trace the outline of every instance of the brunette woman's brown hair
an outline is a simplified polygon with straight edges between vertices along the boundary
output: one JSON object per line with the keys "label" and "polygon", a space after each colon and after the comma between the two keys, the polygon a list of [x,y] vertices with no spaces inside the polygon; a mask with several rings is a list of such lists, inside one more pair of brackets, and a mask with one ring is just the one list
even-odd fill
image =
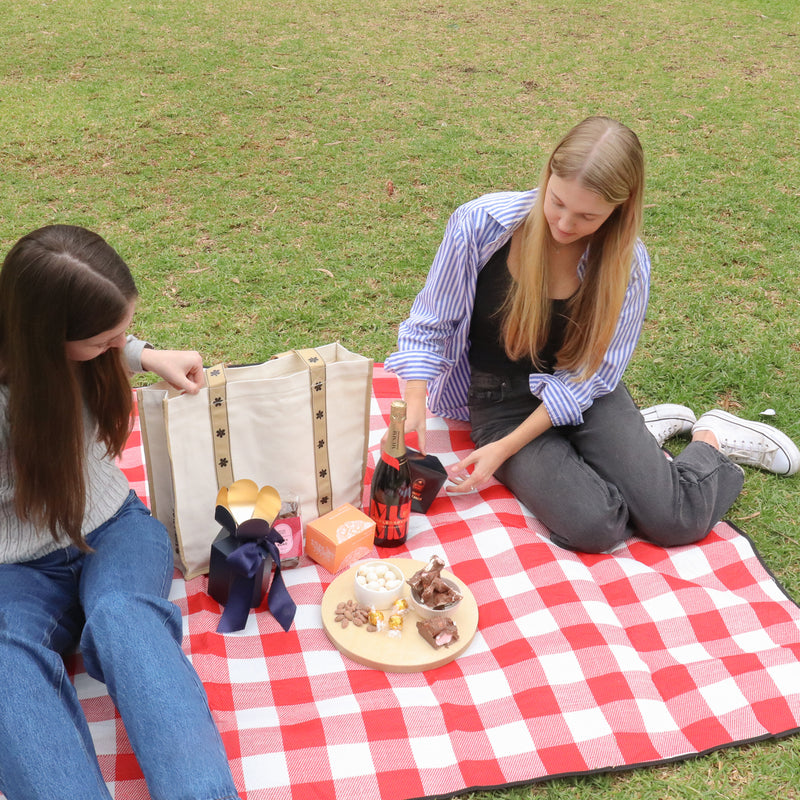
{"label": "brunette woman's brown hair", "polygon": [[644,181],[644,156],[639,140],[628,127],[607,117],[596,116],[588,118],[571,129],[557,145],[542,172],[536,202],[524,224],[521,253],[521,268],[505,304],[503,330],[505,348],[510,358],[530,357],[536,364],[537,354],[546,343],[550,322],[550,300],[547,294],[549,272],[550,234],[543,210],[545,192],[551,175],[575,181],[617,207],[589,241],[587,266],[578,292],[570,301],[570,324],[557,357],[558,368],[575,370],[583,377],[590,375],[600,366],[613,336],[629,280],[634,248],[642,224]]}
{"label": "brunette woman's brown hair", "polygon": [[[0,377],[9,389],[10,450],[13,458],[17,516],[49,530],[55,540],[66,534],[75,545],[86,551],[81,531],[85,508],[85,457],[87,442],[96,437],[114,458],[120,454],[130,430],[132,400],[128,373],[120,349],[112,348],[88,361],[78,363],[67,359],[65,343],[90,338],[120,326],[138,292],[126,263],[101,236],[77,226],[54,225],[38,229],[19,240],[9,252],[0,271]],[[84,430],[87,423],[98,428]]]}

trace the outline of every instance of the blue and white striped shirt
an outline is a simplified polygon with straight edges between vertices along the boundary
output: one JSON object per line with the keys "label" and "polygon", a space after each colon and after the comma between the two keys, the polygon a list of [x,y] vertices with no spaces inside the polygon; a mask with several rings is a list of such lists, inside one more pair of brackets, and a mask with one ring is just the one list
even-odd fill
{"label": "blue and white striped shirt", "polygon": [[[535,201],[537,190],[525,192],[504,192],[484,195],[459,207],[451,217],[423,288],[414,301],[409,317],[400,325],[397,350],[386,359],[385,368],[406,380],[421,379],[428,381],[428,406],[433,413],[444,417],[468,420],[467,394],[470,381],[470,370],[468,360],[469,330],[478,274],[493,254],[507,242],[516,228],[524,221]],[[639,339],[649,298],[650,259],[643,242],[637,241],[631,266],[630,278],[616,329],[602,363],[596,372],[587,379],[581,379],[574,371],[558,369],[552,374],[531,373],[529,383],[532,394],[542,400],[554,426],[582,424],[584,410],[591,406],[593,400],[614,390],[621,379]],[[583,276],[585,257],[579,265],[579,278]]]}

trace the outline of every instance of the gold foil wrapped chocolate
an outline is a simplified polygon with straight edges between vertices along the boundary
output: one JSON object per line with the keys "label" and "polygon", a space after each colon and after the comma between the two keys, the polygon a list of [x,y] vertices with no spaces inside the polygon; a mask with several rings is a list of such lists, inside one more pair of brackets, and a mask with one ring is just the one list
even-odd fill
{"label": "gold foil wrapped chocolate", "polygon": [[402,635],[403,623],[403,615],[399,613],[394,613],[389,616],[388,623],[388,636],[394,638],[398,638]]}
{"label": "gold foil wrapped chocolate", "polygon": [[394,614],[404,615],[408,613],[409,609],[409,605],[407,600],[404,596],[396,600],[392,605],[392,609]]}
{"label": "gold foil wrapped chocolate", "polygon": [[367,630],[371,632],[375,632],[381,630],[385,627],[385,618],[383,612],[372,607],[369,612]]}

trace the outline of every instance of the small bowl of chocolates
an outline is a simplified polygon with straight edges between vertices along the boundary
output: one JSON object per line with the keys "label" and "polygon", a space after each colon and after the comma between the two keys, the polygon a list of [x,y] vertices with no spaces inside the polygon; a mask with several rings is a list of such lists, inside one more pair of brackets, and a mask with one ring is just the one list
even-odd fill
{"label": "small bowl of chocolates", "polygon": [[377,561],[371,561],[357,566],[354,582],[354,589],[357,601],[362,605],[380,610],[389,609],[402,596],[404,589],[404,577],[400,569],[394,565]]}
{"label": "small bowl of chocolates", "polygon": [[409,604],[412,610],[423,619],[432,619],[440,617],[450,617],[455,612],[464,597],[457,584],[450,579],[441,576],[441,571],[445,563],[437,556],[433,555],[427,565],[410,577],[407,582],[410,587]]}

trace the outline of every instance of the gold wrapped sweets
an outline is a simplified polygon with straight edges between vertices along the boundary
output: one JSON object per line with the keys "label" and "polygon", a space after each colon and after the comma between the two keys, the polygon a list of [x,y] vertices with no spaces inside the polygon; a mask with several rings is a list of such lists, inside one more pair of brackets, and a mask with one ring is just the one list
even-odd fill
{"label": "gold wrapped sweets", "polygon": [[403,615],[395,613],[388,618],[388,636],[394,638],[398,638],[402,635],[403,623]]}
{"label": "gold wrapped sweets", "polygon": [[368,623],[366,627],[367,631],[374,632],[381,630],[385,627],[385,618],[383,612],[374,608],[370,609],[368,617]]}
{"label": "gold wrapped sweets", "polygon": [[403,597],[396,600],[392,605],[392,611],[396,614],[404,615],[408,613],[409,609],[409,605],[407,599]]}

